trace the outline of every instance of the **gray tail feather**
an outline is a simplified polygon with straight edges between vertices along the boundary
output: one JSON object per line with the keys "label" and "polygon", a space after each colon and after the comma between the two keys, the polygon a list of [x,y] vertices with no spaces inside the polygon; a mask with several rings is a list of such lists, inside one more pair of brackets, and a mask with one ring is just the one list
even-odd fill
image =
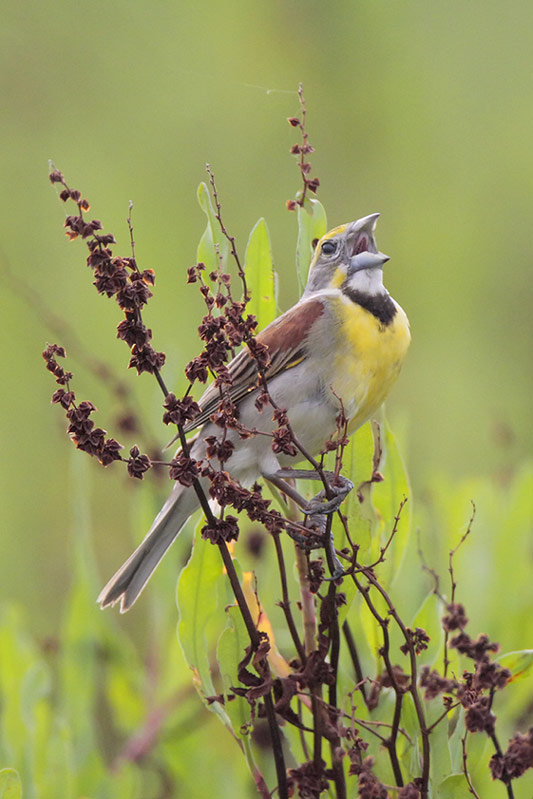
{"label": "gray tail feather", "polygon": [[143,541],[108,582],[98,597],[101,608],[114,605],[120,601],[120,612],[125,612],[134,604],[150,577],[192,513],[200,506],[193,488],[185,488],[177,484],[161,510]]}

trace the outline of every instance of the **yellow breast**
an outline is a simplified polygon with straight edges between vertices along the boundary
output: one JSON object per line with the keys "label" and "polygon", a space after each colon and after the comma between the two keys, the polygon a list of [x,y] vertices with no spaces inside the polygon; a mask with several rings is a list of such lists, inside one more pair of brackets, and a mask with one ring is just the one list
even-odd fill
{"label": "yellow breast", "polygon": [[355,430],[371,417],[383,402],[399,373],[410,343],[409,323],[405,312],[397,304],[397,312],[388,326],[380,323],[379,318],[344,296],[335,299],[338,324],[334,369],[333,386],[336,393],[342,398],[349,421],[349,432]]}

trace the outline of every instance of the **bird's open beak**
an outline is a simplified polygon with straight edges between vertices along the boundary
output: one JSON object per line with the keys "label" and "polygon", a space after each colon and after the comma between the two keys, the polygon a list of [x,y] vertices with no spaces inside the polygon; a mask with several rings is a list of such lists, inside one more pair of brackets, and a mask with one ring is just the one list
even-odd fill
{"label": "bird's open beak", "polygon": [[377,213],[374,213],[360,219],[354,222],[350,225],[352,232],[365,232],[368,234],[372,234],[375,228],[377,220],[381,214]]}
{"label": "bird's open beak", "polygon": [[373,233],[377,220],[381,214],[374,213],[353,222],[349,225],[346,231],[346,236],[348,253],[354,256],[367,252],[374,253],[378,252]]}
{"label": "bird's open beak", "polygon": [[371,252],[365,251],[353,256],[350,260],[350,264],[348,268],[347,275],[348,277],[357,272],[365,269],[380,268],[390,259],[390,257],[380,252]]}

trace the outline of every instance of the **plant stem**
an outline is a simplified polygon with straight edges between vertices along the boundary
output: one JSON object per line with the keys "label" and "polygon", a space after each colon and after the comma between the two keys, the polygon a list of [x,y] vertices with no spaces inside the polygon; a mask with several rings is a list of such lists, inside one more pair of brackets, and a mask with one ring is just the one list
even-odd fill
{"label": "plant stem", "polygon": [[305,651],[299,636],[293,616],[291,611],[289,594],[287,584],[287,580],[286,569],[281,542],[279,533],[273,536],[276,550],[282,590],[283,599],[279,604],[283,611],[294,644],[302,665],[304,664],[306,658]]}
{"label": "plant stem", "polygon": [[360,661],[353,635],[347,621],[345,620],[342,627],[356,676],[356,681],[360,686],[359,690],[364,700],[366,706],[368,707],[368,699],[366,691],[365,680],[362,670]]}
{"label": "plant stem", "polygon": [[[225,542],[220,541],[218,545],[231,586],[249,635],[252,646],[257,651],[261,640],[260,635],[254,623],[235,569],[231,555]],[[276,718],[272,693],[272,688],[264,697],[264,701],[270,732],[278,782],[278,791],[280,799],[288,799],[288,789],[285,764],[279,727]],[[267,659],[265,657],[261,662],[261,667],[264,672],[261,676],[266,680],[270,680],[270,671]]]}

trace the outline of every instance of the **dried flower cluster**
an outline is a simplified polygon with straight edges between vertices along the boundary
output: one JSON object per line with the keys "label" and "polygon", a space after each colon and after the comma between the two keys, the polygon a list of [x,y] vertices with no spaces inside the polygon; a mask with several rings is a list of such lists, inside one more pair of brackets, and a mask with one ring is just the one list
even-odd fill
{"label": "dried flower cluster", "polygon": [[117,337],[125,341],[131,349],[131,358],[129,366],[135,368],[139,374],[143,372],[154,372],[160,369],[164,363],[165,357],[163,353],[155,351],[149,342],[153,333],[143,324],[140,311],[152,295],[149,287],[154,285],[154,272],[150,269],[139,271],[134,254],[127,258],[114,257],[111,246],[116,243],[113,235],[97,233],[103,228],[101,222],[96,219],[88,221],[83,217],[90,207],[88,200],[83,198],[80,191],[68,187],[62,173],[54,168],[49,176],[51,182],[60,184],[63,188],[59,195],[63,202],[71,201],[78,206],[78,214],[68,215],[65,220],[66,234],[71,241],[79,237],[86,241],[89,252],[87,263],[94,275],[94,285],[99,293],[114,298],[126,317],[117,327]]}
{"label": "dried flower cluster", "polygon": [[499,649],[498,644],[491,642],[485,634],[474,640],[464,631],[468,621],[463,605],[458,603],[450,603],[442,620],[443,629],[449,631],[460,631],[449,643],[450,647],[474,661],[475,667],[474,671],[465,671],[461,680],[441,676],[437,670],[424,667],[421,671],[421,684],[425,689],[425,699],[431,699],[444,692],[458,700],[465,709],[465,726],[471,732],[483,731],[490,735],[494,733],[496,718],[492,711],[493,700],[495,691],[504,689],[511,676],[509,671],[490,659],[490,653],[497,653]]}
{"label": "dried flower cluster", "polygon": [[533,768],[533,728],[530,728],[526,735],[518,733],[510,740],[509,745],[505,753],[493,755],[490,762],[490,767],[493,778],[508,784],[513,780],[523,775],[527,769]]}
{"label": "dried flower cluster", "polygon": [[306,105],[303,93],[303,86],[300,84],[298,92],[300,103],[300,117],[293,116],[288,119],[289,125],[294,128],[299,128],[301,135],[301,143],[297,143],[292,146],[290,151],[292,155],[297,156],[298,160],[298,165],[303,183],[303,189],[297,194],[296,199],[287,201],[286,205],[289,211],[294,211],[298,206],[303,207],[307,196],[307,192],[316,193],[320,184],[319,178],[310,176],[312,167],[307,157],[314,151],[314,147],[309,143],[309,135],[306,128]]}
{"label": "dried flower cluster", "polygon": [[116,460],[122,460],[120,453],[122,445],[113,438],[106,438],[106,431],[96,426],[89,416],[98,409],[89,401],[83,401],[76,405],[75,392],[70,389],[70,382],[73,376],[71,372],[66,372],[57,361],[57,357],[66,358],[66,353],[63,347],[52,344],[48,346],[42,354],[46,362],[47,369],[54,374],[57,383],[61,386],[52,396],[52,403],[61,405],[66,411],[66,415],[69,422],[67,431],[77,448],[97,458],[102,465],[106,466]]}

